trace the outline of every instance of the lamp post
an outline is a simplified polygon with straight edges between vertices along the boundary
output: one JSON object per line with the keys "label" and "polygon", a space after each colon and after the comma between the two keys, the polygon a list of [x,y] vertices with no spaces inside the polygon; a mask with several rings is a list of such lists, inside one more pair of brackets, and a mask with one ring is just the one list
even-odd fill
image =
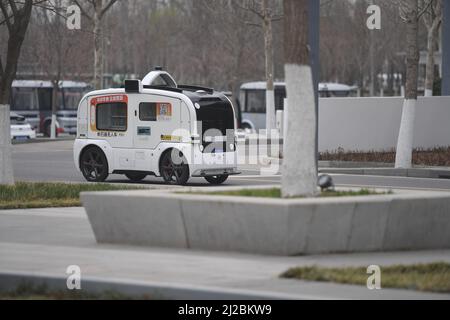
{"label": "lamp post", "polygon": [[443,3],[443,12],[442,35],[442,96],[450,96],[450,1],[446,0]]}
{"label": "lamp post", "polygon": [[318,168],[318,159],[319,155],[318,144],[319,116],[318,108],[319,106],[319,98],[318,91],[319,83],[320,61],[319,49],[320,39],[320,1],[314,0],[309,0],[309,38],[310,54],[312,74],[313,80],[315,100],[316,116],[316,144],[315,148],[316,152],[316,168]]}

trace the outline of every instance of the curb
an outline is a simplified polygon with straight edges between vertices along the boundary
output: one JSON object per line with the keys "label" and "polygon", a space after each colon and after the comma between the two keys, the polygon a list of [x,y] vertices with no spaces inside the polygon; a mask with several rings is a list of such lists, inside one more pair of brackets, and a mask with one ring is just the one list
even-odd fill
{"label": "curb", "polygon": [[69,137],[65,137],[57,138],[53,140],[49,138],[39,138],[21,141],[19,140],[13,140],[11,141],[12,145],[21,145],[30,144],[47,143],[51,142],[70,141],[75,141],[75,137],[73,136],[67,136]]}
{"label": "curb", "polygon": [[[450,168],[422,168],[400,169],[394,168],[392,164],[383,163],[361,162],[351,162],[329,161],[319,161],[319,173],[338,174],[363,175],[372,176],[408,177],[413,178],[449,179],[450,179]],[[264,165],[275,164],[282,165],[282,159],[269,157],[265,157],[263,160]]]}
{"label": "curb", "polygon": [[[176,284],[117,279],[113,280],[95,277],[85,277],[81,279],[81,287],[83,292],[88,293],[94,293],[115,292],[137,298],[148,296],[160,300],[251,300],[306,300],[317,299],[320,297],[315,296],[283,294],[266,291],[257,291],[225,288]],[[66,286],[67,278],[40,274],[29,274],[16,272],[12,273],[4,272],[0,272],[0,292],[8,292],[16,290],[21,285],[37,287],[45,286],[46,290],[68,290]]]}
{"label": "curb", "polygon": [[418,168],[408,169],[382,168],[322,168],[319,170],[321,173],[338,174],[367,175],[370,176],[382,176],[401,177],[420,178],[443,179],[450,179],[450,170],[446,169],[422,169]]}

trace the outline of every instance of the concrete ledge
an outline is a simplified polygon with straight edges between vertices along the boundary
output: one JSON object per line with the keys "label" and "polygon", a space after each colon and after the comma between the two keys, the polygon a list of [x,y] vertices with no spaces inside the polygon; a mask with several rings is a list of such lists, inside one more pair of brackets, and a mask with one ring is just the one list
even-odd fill
{"label": "concrete ledge", "polygon": [[413,250],[450,248],[450,192],[422,192],[414,191],[385,195],[333,198],[295,199],[268,199],[207,195],[180,194],[172,191],[138,190],[91,193],[84,193],[81,197],[98,243],[108,243],[230,251],[276,255],[290,255],[374,251]]}

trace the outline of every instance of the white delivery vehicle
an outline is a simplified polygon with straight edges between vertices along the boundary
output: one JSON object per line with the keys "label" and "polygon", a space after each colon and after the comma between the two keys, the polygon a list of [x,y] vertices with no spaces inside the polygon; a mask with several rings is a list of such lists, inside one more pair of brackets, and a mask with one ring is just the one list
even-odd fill
{"label": "white delivery vehicle", "polygon": [[210,184],[220,184],[226,181],[228,176],[238,174],[235,131],[237,126],[235,111],[231,102],[226,96],[208,88],[178,85],[168,73],[158,68],[151,72],[142,80],[126,80],[124,89],[111,89],[90,92],[82,98],[78,108],[77,135],[74,145],[74,162],[88,182],[102,182],[111,174],[123,174],[133,181],[140,181],[149,175],[162,177],[166,183],[185,185],[190,177],[204,177]]}

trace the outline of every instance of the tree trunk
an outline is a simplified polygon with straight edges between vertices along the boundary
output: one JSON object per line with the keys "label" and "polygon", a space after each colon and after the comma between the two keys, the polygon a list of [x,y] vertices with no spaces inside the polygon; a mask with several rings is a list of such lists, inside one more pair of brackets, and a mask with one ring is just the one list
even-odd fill
{"label": "tree trunk", "polygon": [[59,80],[53,80],[52,83],[53,87],[52,100],[52,114],[50,128],[50,139],[56,139],[57,134],[56,129],[57,129],[56,120],[56,116],[58,109],[58,98],[59,84]]}
{"label": "tree trunk", "polygon": [[270,134],[271,130],[275,129],[276,125],[275,114],[275,104],[274,81],[274,62],[273,41],[272,20],[271,16],[268,11],[268,0],[263,0],[263,12],[264,18],[263,23],[265,46],[265,66],[267,86],[266,91],[266,126],[267,134]]}
{"label": "tree trunk", "polygon": [[[13,26],[13,30],[9,35],[7,51],[6,58],[6,64],[3,71],[1,72],[0,87],[0,104],[9,104],[10,92],[12,83],[16,76],[18,61],[19,61],[21,48],[24,40],[29,20],[29,16],[26,25],[22,25],[23,23],[18,26]],[[30,9],[30,15],[31,13],[31,7]]]}
{"label": "tree trunk", "polygon": [[[12,83],[16,76],[17,66],[20,56],[21,49],[30,20],[33,2],[32,0],[25,0],[20,10],[15,13],[13,19],[10,20],[10,24],[6,23],[8,30],[8,39],[5,64],[3,64],[0,57],[0,184],[14,184],[13,173],[13,169],[11,155],[10,109],[9,102]],[[5,3],[2,2],[2,12],[4,13],[5,7]]]}
{"label": "tree trunk", "polygon": [[96,2],[94,16],[93,20],[94,44],[94,89],[98,90],[102,89],[103,83],[102,85],[103,79],[102,68],[104,55],[102,43],[102,38],[103,36],[102,32],[101,19],[101,12],[103,4],[103,0],[95,0]]}
{"label": "tree trunk", "polygon": [[9,105],[0,104],[0,168],[0,185],[5,184],[14,184],[12,163],[11,154],[11,147],[10,124],[10,109]]}
{"label": "tree trunk", "polygon": [[315,150],[316,128],[315,98],[308,46],[308,6],[309,0],[284,0],[284,9],[285,19],[284,23],[285,63],[285,73],[289,116],[287,126],[286,139],[284,147],[284,159],[282,171],[282,193],[283,197],[313,196],[317,194],[317,174]]}
{"label": "tree trunk", "polygon": [[435,73],[435,54],[436,40],[438,33],[440,23],[438,23],[435,21],[432,26],[428,32],[427,56],[426,72],[425,91],[425,96],[428,97],[433,96],[433,92]]}
{"label": "tree trunk", "polygon": [[406,89],[398,140],[397,147],[395,167],[398,168],[412,168],[412,162],[413,138],[415,115],[417,100],[418,67],[419,61],[418,38],[418,0],[404,0],[404,4],[406,8],[406,13],[407,29],[406,33],[407,53],[406,62],[407,66],[406,71]]}
{"label": "tree trunk", "polygon": [[370,44],[369,49],[370,69],[370,82],[369,93],[371,97],[375,97],[375,80],[376,82],[375,75],[375,56],[374,39],[373,30],[370,34]]}

